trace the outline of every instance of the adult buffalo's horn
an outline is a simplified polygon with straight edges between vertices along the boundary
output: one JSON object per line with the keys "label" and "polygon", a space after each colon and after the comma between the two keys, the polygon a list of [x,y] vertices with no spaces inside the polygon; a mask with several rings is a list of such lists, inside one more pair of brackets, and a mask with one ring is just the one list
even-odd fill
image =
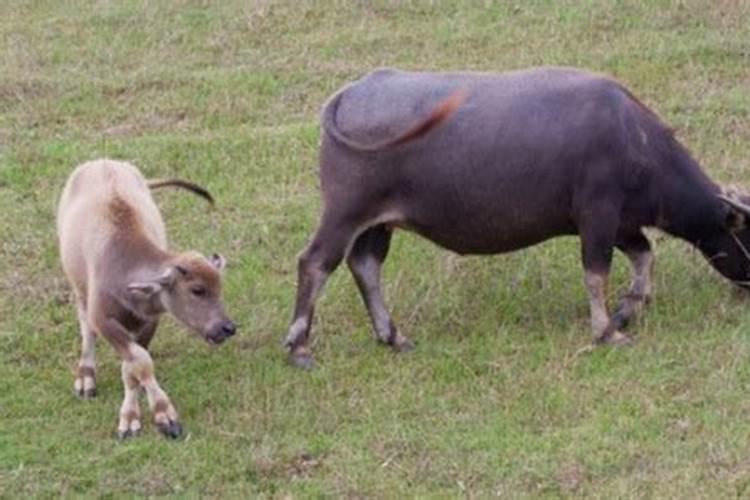
{"label": "adult buffalo's horn", "polygon": [[717,197],[744,214],[750,216],[750,206],[745,204],[738,200],[732,197],[722,194],[718,194]]}

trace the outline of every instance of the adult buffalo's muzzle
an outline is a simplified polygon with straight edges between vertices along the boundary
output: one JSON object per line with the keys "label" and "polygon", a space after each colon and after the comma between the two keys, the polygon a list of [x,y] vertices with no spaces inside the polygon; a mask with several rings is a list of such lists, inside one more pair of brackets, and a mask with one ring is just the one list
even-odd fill
{"label": "adult buffalo's muzzle", "polygon": [[217,345],[223,343],[228,338],[234,335],[237,330],[236,324],[230,320],[226,320],[221,323],[210,331],[204,338],[212,345]]}

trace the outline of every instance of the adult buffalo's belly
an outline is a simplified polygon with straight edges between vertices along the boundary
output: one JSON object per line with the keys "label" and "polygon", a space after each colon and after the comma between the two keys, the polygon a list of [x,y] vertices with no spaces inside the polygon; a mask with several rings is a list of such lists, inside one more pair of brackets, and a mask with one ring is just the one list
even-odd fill
{"label": "adult buffalo's belly", "polygon": [[458,227],[450,227],[438,221],[424,221],[418,222],[404,221],[406,222],[393,224],[393,226],[412,231],[444,248],[463,255],[470,254],[494,254],[510,252],[532,246],[557,236],[578,234],[576,230],[571,224],[559,224],[555,226],[536,227],[530,226],[521,227],[514,223],[509,224],[502,221],[493,224],[479,225],[468,223]]}
{"label": "adult buffalo's belly", "polygon": [[492,190],[484,186],[468,186],[464,184],[447,189],[425,187],[422,193],[413,193],[399,211],[404,218],[394,225],[417,233],[443,247],[460,254],[491,254],[508,252],[528,247],[557,236],[577,234],[577,229],[573,221],[568,202],[558,193],[547,193],[549,197],[533,197],[521,187],[515,190],[499,189]]}

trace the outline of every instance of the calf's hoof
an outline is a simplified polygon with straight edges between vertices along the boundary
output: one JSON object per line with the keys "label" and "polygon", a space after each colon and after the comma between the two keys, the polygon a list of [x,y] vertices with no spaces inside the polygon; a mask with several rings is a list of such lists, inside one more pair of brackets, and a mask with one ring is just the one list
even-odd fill
{"label": "calf's hoof", "polygon": [[118,439],[123,440],[138,436],[141,430],[141,426],[139,412],[130,410],[121,414],[120,421],[118,427],[117,435]]}
{"label": "calf's hoof", "polygon": [[86,400],[86,399],[90,399],[96,396],[96,387],[95,370],[93,367],[85,366],[78,366],[77,373],[74,383],[74,392],[78,398]]}
{"label": "calf's hoof", "polygon": [[117,438],[122,441],[130,438],[137,437],[140,433],[140,429],[127,429],[125,430],[118,430],[117,433]]}
{"label": "calf's hoof", "polygon": [[168,421],[166,422],[161,422],[156,424],[158,429],[161,434],[168,438],[172,439],[176,439],[180,437],[183,433],[183,429],[181,425],[178,421]]}
{"label": "calf's hoof", "polygon": [[96,388],[90,388],[88,389],[74,389],[74,392],[77,397],[82,400],[90,400],[96,397],[97,393]]}
{"label": "calf's hoof", "polygon": [[289,353],[288,360],[291,365],[297,368],[305,370],[311,370],[316,366],[311,353],[305,348],[299,348]]}
{"label": "calf's hoof", "polygon": [[174,407],[168,399],[160,399],[155,402],[152,409],[154,417],[153,418],[159,432],[168,438],[175,439],[182,435],[182,427],[179,422],[177,413]]}

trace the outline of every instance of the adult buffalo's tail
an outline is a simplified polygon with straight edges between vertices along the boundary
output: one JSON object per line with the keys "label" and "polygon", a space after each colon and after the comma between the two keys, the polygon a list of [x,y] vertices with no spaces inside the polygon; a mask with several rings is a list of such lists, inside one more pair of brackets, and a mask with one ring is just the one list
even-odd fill
{"label": "adult buffalo's tail", "polygon": [[199,196],[207,200],[210,204],[214,205],[214,200],[211,194],[205,189],[198,185],[191,182],[180,179],[154,179],[148,181],[148,187],[151,189],[157,189],[170,186],[173,187],[178,187],[190,191]]}
{"label": "adult buffalo's tail", "polygon": [[423,136],[442,123],[456,111],[466,100],[468,93],[465,89],[459,89],[441,101],[437,105],[427,117],[411,126],[407,131],[395,138],[372,144],[362,144],[346,136],[338,127],[336,121],[336,116],[342,95],[341,93],[335,96],[324,109],[322,120],[322,125],[325,132],[338,142],[356,151],[369,152],[379,151],[404,144]]}

